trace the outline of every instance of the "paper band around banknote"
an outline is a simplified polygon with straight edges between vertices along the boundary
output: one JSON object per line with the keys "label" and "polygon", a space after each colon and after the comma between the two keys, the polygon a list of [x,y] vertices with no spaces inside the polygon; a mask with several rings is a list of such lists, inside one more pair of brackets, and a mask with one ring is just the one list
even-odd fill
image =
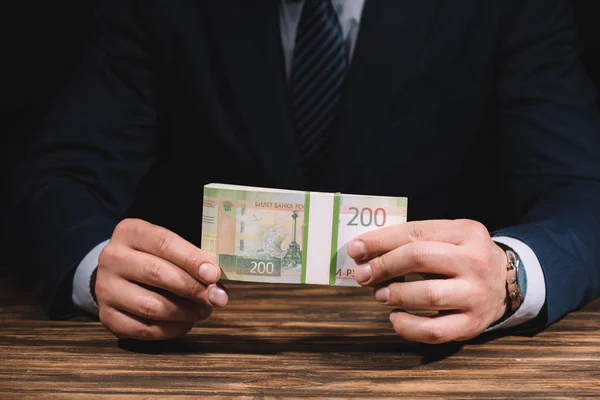
{"label": "paper band around banknote", "polygon": [[222,278],[227,280],[274,283],[311,284],[338,286],[359,286],[354,279],[355,262],[347,255],[346,245],[355,237],[365,232],[396,224],[405,223],[407,216],[407,197],[367,196],[335,193],[309,192],[211,183],[204,186],[201,248],[213,257],[222,270]]}

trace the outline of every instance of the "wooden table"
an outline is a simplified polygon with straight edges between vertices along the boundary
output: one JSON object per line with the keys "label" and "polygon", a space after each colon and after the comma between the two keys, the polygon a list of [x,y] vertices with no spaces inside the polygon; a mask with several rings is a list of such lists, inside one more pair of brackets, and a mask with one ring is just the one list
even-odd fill
{"label": "wooden table", "polygon": [[0,399],[140,399],[231,398],[295,398],[312,399],[345,398],[377,399],[386,398],[555,398],[578,398],[600,396],[600,300],[554,325],[534,338],[511,336],[478,343],[431,346],[405,342],[393,332],[386,309],[373,301],[370,289],[313,287],[229,283],[231,301],[227,308],[215,312],[209,320],[197,327],[183,340],[158,343],[120,342],[97,322],[48,321],[35,301],[12,281],[0,275]]}

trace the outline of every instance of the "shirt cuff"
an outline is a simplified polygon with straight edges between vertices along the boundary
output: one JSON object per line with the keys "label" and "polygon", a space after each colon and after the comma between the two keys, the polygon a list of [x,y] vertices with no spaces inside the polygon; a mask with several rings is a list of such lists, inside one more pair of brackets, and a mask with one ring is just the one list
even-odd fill
{"label": "shirt cuff", "polygon": [[508,318],[500,323],[488,328],[485,332],[501,329],[513,327],[529,321],[535,318],[539,313],[545,303],[546,293],[545,281],[543,271],[537,257],[531,248],[519,240],[511,237],[501,236],[495,236],[492,240],[505,244],[514,250],[518,255],[521,260],[522,273],[525,275],[527,288],[523,302],[516,312]]}
{"label": "shirt cuff", "polygon": [[97,268],[99,256],[105,246],[108,244],[109,240],[107,240],[97,245],[85,256],[79,264],[75,272],[73,280],[73,284],[72,301],[76,307],[91,314],[98,315],[98,306],[95,301],[94,301],[90,291],[90,280],[94,270]]}

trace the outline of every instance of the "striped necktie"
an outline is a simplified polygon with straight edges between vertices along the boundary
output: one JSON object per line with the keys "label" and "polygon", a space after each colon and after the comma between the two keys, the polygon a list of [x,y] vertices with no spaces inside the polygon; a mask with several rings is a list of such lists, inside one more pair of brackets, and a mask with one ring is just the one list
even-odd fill
{"label": "striped necktie", "polygon": [[330,0],[305,0],[296,35],[291,74],[291,104],[295,135],[304,171],[310,183],[322,172],[321,168],[328,155],[332,140],[331,126],[335,119],[340,99],[340,94],[347,66],[347,59],[343,34],[338,18]]}

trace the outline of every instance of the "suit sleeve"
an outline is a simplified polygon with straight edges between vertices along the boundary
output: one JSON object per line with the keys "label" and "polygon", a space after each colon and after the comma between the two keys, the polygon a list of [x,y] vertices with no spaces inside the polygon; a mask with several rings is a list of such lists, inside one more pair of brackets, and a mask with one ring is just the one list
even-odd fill
{"label": "suit sleeve", "polygon": [[77,265],[94,246],[110,237],[114,228],[132,202],[137,185],[151,166],[156,140],[155,75],[148,43],[149,38],[142,22],[142,6],[138,7],[135,1],[115,1],[102,1],[97,10],[95,31],[68,86],[56,100],[46,118],[43,128],[19,170],[12,202],[10,232],[15,251],[14,267],[21,272],[26,283],[32,286],[51,318],[67,318],[75,312],[71,298],[73,273]]}
{"label": "suit sleeve", "polygon": [[499,130],[506,188],[512,201],[511,207],[519,224],[500,230],[497,234],[516,238],[529,246],[539,259],[545,279],[546,297],[542,311],[533,323],[520,329],[538,330],[552,323],[600,295],[600,120],[596,105],[596,93],[581,64],[578,43],[570,2],[566,0],[530,0],[508,2],[510,10],[504,16],[499,58],[496,126]]}

